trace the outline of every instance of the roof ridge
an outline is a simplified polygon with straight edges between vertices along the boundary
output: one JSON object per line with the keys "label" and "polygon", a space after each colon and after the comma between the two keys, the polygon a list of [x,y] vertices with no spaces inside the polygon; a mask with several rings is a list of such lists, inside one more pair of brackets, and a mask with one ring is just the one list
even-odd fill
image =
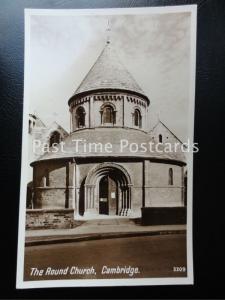
{"label": "roof ridge", "polygon": [[83,79],[77,88],[75,92],[76,95],[76,93],[80,88],[81,87],[88,76],[89,74],[92,70],[103,53],[106,47],[107,47],[107,43],[102,50],[93,64],[87,73],[84,77]]}
{"label": "roof ridge", "polygon": [[151,132],[153,132],[155,128],[156,128],[159,123],[161,123],[174,137],[182,144],[185,142],[182,142],[180,138],[171,131],[159,118],[157,122],[154,126],[150,131]]}

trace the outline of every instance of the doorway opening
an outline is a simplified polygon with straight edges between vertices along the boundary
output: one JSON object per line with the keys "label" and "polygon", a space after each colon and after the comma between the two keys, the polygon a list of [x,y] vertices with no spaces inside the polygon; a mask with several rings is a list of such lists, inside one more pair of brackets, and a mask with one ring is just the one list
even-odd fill
{"label": "doorway opening", "polygon": [[85,190],[84,199],[84,215],[94,215],[117,216],[129,216],[131,212],[131,186],[132,186],[129,174],[124,167],[118,164],[114,163],[102,163],[95,166],[88,174],[85,180],[85,185],[84,183]]}
{"label": "doorway opening", "polygon": [[113,175],[114,174],[108,174],[101,178],[101,179],[99,183],[99,214],[112,215],[118,215],[118,184],[116,180]]}

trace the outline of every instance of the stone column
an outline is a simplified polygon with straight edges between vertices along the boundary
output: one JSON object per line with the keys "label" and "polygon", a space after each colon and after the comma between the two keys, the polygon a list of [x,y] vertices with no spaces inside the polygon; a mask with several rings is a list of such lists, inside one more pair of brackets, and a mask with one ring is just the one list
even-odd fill
{"label": "stone column", "polygon": [[73,174],[73,188],[74,186],[73,191],[73,206],[75,210],[75,216],[79,217],[79,186],[78,181],[79,183],[78,178],[79,174],[78,173],[78,167],[76,163],[74,163]]}
{"label": "stone column", "polygon": [[70,178],[70,162],[66,162],[66,181],[65,196],[65,208],[69,208],[69,196],[70,196],[69,194],[70,190],[69,192],[70,188],[69,184]]}
{"label": "stone column", "polygon": [[125,191],[125,206],[124,215],[127,216],[128,208],[129,203],[128,202],[128,190],[126,186]]}
{"label": "stone column", "polygon": [[181,167],[181,206],[184,206],[185,204],[184,198],[185,198],[184,183],[184,167]]}
{"label": "stone column", "polygon": [[150,161],[148,160],[144,160],[143,171],[143,179],[144,195],[145,197],[144,202],[144,206],[142,207],[146,207],[150,206]]}
{"label": "stone column", "polygon": [[124,196],[123,193],[124,195],[123,189],[123,185],[121,185],[121,200],[120,198],[121,202],[121,205],[119,215],[122,215],[123,211],[123,200]]}
{"label": "stone column", "polygon": [[145,171],[145,159],[142,163],[142,207],[145,207],[145,174],[146,176]]}
{"label": "stone column", "polygon": [[94,123],[94,117],[93,119],[94,114],[93,110],[94,106],[93,96],[91,96],[89,100],[89,128],[91,128],[95,126]]}
{"label": "stone column", "polygon": [[122,99],[123,103],[122,101],[123,105],[123,109],[122,122],[122,127],[124,127],[125,121],[125,98],[126,97],[122,96]]}
{"label": "stone column", "polygon": [[119,186],[118,191],[118,215],[120,215],[122,208],[122,197],[121,186]]}
{"label": "stone column", "polygon": [[89,184],[85,184],[85,209],[84,216],[95,215],[97,214],[97,212],[95,208],[94,194],[95,190],[95,185]]}
{"label": "stone column", "polygon": [[128,196],[127,196],[128,198],[127,203],[128,201],[127,212],[127,216],[130,216],[132,212],[131,207],[131,186],[132,185],[128,184],[128,188],[127,192]]}
{"label": "stone column", "polygon": [[126,186],[122,185],[122,204],[121,211],[121,215],[124,216],[126,215],[127,203],[127,191]]}
{"label": "stone column", "polygon": [[71,161],[68,161],[66,164],[66,188],[65,207],[68,208],[74,208],[74,174],[75,162]]}

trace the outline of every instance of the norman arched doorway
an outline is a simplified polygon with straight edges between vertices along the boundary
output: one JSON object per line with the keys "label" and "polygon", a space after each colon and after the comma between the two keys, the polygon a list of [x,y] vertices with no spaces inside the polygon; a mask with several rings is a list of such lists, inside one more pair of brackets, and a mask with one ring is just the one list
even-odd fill
{"label": "norman arched doorway", "polygon": [[88,175],[85,182],[85,214],[109,215],[113,216],[114,215],[126,216],[130,214],[131,210],[131,186],[132,186],[128,172],[121,166],[114,163],[102,163],[91,170]]}

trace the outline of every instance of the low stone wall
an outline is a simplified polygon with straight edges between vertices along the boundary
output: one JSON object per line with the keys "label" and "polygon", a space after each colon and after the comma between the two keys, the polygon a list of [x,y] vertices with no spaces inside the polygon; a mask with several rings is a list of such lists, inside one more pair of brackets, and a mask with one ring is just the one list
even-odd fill
{"label": "low stone wall", "polygon": [[60,228],[62,229],[67,228],[71,228],[75,226],[74,217],[74,210],[72,209],[53,209],[49,210],[39,209],[28,209],[26,212],[26,229],[53,229]]}
{"label": "low stone wall", "polygon": [[186,224],[186,207],[145,207],[143,208],[142,209],[142,222],[141,220],[142,225],[169,225],[182,224]]}

